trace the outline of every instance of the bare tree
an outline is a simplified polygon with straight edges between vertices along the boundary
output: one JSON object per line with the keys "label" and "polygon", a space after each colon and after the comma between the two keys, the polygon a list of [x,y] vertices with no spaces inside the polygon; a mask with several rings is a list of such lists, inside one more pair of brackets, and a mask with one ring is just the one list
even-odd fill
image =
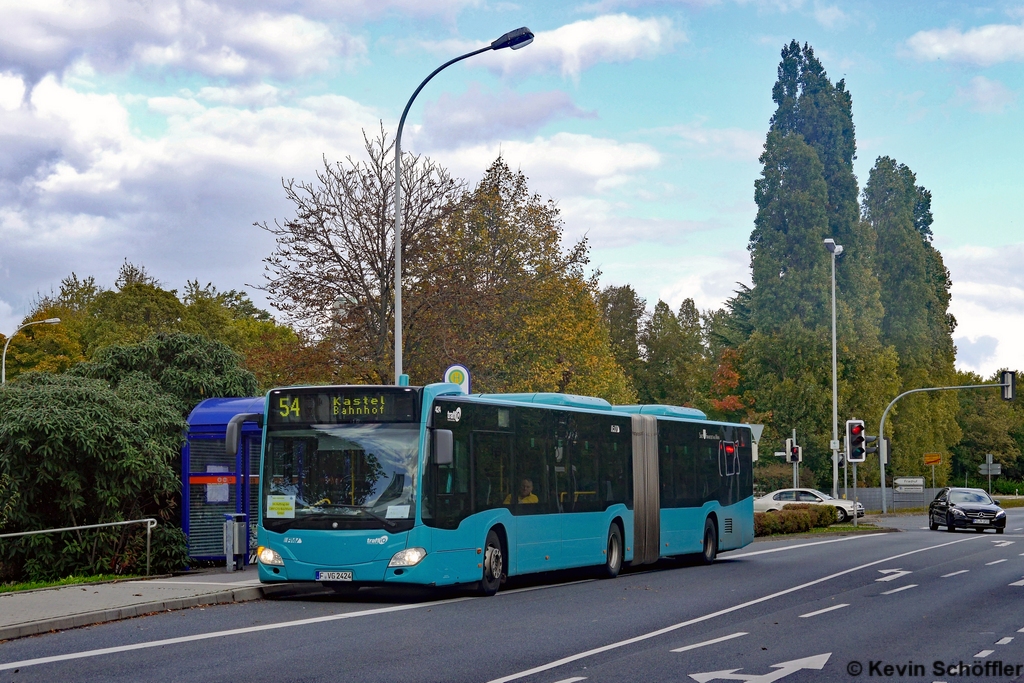
{"label": "bare tree", "polygon": [[[295,216],[283,223],[255,223],[275,236],[277,248],[264,262],[266,283],[259,287],[268,293],[273,306],[287,315],[292,324],[315,337],[333,340],[339,361],[356,370],[361,380],[387,383],[393,359],[394,283],[394,182],[393,145],[382,128],[378,137],[371,139],[363,134],[367,159],[330,163],[326,160],[315,182],[283,181],[286,196],[296,207]],[[444,248],[431,239],[441,220],[460,202],[465,185],[429,159],[409,154],[403,160],[403,214],[402,261],[409,280],[403,279],[403,292],[416,288],[416,279],[430,272],[426,250]],[[403,306],[403,329],[416,325],[416,311]]]}

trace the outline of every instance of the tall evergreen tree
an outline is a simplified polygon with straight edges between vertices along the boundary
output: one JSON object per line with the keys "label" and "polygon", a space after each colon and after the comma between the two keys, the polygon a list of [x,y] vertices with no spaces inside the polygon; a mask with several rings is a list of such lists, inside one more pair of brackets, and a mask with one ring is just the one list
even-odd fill
{"label": "tall evergreen tree", "polygon": [[640,352],[639,337],[646,311],[646,301],[638,295],[630,284],[619,286],[609,286],[600,291],[599,300],[605,324],[609,331],[611,348],[616,360],[635,389],[637,385],[637,379],[643,362]]}
{"label": "tall evergreen tree", "polygon": [[[881,285],[881,298],[885,312],[881,327],[883,343],[893,345],[899,357],[900,391],[929,386],[952,385],[955,381],[955,353],[952,336],[954,322],[948,313],[950,281],[940,253],[931,244],[931,193],[916,183],[916,176],[908,167],[886,156],[878,158],[865,187],[863,216],[872,226],[877,236],[876,268]],[[960,440],[961,432],[956,419],[958,400],[952,393],[912,395],[902,400],[893,417],[892,468],[900,474],[924,474],[922,454],[926,452],[947,453]],[[938,480],[944,483],[950,460],[946,456]]]}

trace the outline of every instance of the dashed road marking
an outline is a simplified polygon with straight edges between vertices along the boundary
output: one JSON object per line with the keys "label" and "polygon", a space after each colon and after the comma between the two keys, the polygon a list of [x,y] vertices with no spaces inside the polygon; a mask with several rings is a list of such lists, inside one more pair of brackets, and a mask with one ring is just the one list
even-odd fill
{"label": "dashed road marking", "polygon": [[986,566],[989,566],[993,565],[1007,561],[1006,559],[1000,559],[998,560],[987,563],[986,562]]}
{"label": "dashed road marking", "polygon": [[992,654],[995,650],[987,649],[988,650],[983,650],[973,656],[976,658],[985,658]]}
{"label": "dashed road marking", "polygon": [[849,606],[848,602],[843,604],[839,604],[819,610],[805,614],[799,615],[799,618],[807,618],[815,616],[835,610]]}
{"label": "dashed road marking", "polygon": [[1024,579],[1020,581],[1014,582],[1008,585],[1011,586],[1024,586]]}
{"label": "dashed road marking", "polygon": [[997,645],[1004,645],[1008,644],[1013,641],[1014,637],[1005,637],[994,643]]}
{"label": "dashed road marking", "polygon": [[573,677],[571,678],[563,679],[555,683],[577,683],[580,681],[586,680],[586,677]]}
{"label": "dashed road marking", "polygon": [[970,570],[961,570],[943,575],[942,576],[941,578],[946,578],[969,572]]}
{"label": "dashed road marking", "polygon": [[910,584],[888,591],[881,593],[883,595],[888,595],[903,591],[917,586],[917,584]]}
{"label": "dashed road marking", "polygon": [[738,632],[729,635],[697,643],[671,650],[673,652],[678,653],[693,650],[702,647],[726,641],[747,635],[747,632]]}

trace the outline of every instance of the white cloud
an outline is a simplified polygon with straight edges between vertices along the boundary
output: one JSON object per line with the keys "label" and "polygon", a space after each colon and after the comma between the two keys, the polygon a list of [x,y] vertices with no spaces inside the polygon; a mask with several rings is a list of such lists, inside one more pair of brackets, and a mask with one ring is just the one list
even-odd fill
{"label": "white cloud", "polygon": [[849,17],[836,5],[825,5],[819,2],[815,2],[813,14],[816,21],[823,26],[830,29],[840,26],[848,21]]}
{"label": "white cloud", "polygon": [[269,75],[287,77],[325,69],[334,58],[351,64],[364,58],[367,50],[364,39],[349,34],[345,27],[311,19],[292,10],[271,12],[245,5],[236,7],[207,0],[154,0],[143,5],[129,0],[38,0],[31,3],[10,3],[1,10],[4,18],[4,39],[0,44],[0,62],[28,76],[33,83],[48,73],[59,73],[80,59],[101,69],[125,69],[137,64],[188,69],[212,76],[247,78]]}
{"label": "white cloud", "polygon": [[23,101],[26,90],[23,79],[18,75],[6,72],[0,73],[0,109],[4,109],[9,111],[19,108]]}
{"label": "white cloud", "polygon": [[907,46],[913,55],[920,59],[928,60],[937,59],[966,63],[982,66],[989,66],[1008,61],[1018,61],[1024,59],[1024,25],[1000,24],[992,24],[964,31],[956,28],[935,29],[918,32],[908,39]]}
{"label": "white cloud", "polygon": [[8,337],[16,330],[21,320],[21,316],[16,316],[13,311],[13,307],[6,301],[0,299],[0,333]]}
{"label": "white cloud", "polygon": [[484,91],[474,83],[466,92],[460,95],[444,94],[425,107],[422,127],[418,130],[417,137],[421,144],[435,148],[452,148],[481,142],[534,134],[546,123],[563,117],[596,118],[595,114],[578,109],[568,94],[560,90],[519,94],[516,90],[504,89],[499,92]]}
{"label": "white cloud", "polygon": [[763,151],[764,133],[736,128],[706,128],[703,120],[692,124],[680,124],[666,130],[678,136],[688,145],[706,157],[717,157],[752,162],[756,162]]}
{"label": "white cloud", "polygon": [[[251,86],[233,87],[220,87],[208,86],[201,88],[195,96],[197,99],[209,102],[234,106],[266,106],[278,103],[280,89],[272,85],[264,83],[260,83]],[[192,98],[191,92],[185,91],[184,95]]]}
{"label": "white cloud", "polygon": [[[673,27],[671,20],[657,17],[642,20],[624,13],[601,16],[564,25],[554,30],[538,32],[532,44],[516,51],[506,49],[482,54],[472,63],[509,75],[556,72],[565,77],[578,78],[582,72],[600,63],[618,63],[653,57],[668,51],[677,43],[686,41],[685,35]],[[431,43],[422,43],[425,47],[448,54],[482,47],[486,44],[450,40]]]}
{"label": "white cloud", "polygon": [[966,88],[957,88],[955,98],[970,105],[973,110],[982,113],[1001,113],[1016,100],[1016,94],[1000,82],[980,75],[973,77]]}
{"label": "white cloud", "polygon": [[[999,248],[971,247],[944,250],[943,255],[953,283],[950,311],[958,321],[956,333],[959,348],[956,365],[988,375],[1003,366],[1024,370],[1024,347],[1018,341],[1024,337],[1024,274],[1016,266],[1024,256],[1024,243]],[[998,340],[995,345],[985,338]]]}

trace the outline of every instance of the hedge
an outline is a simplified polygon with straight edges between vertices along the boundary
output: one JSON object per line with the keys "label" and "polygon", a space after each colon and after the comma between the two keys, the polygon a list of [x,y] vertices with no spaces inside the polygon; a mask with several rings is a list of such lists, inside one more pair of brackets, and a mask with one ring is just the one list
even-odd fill
{"label": "hedge", "polygon": [[755,513],[754,520],[755,536],[760,537],[778,534],[786,534],[807,532],[814,528],[825,528],[837,522],[837,516],[836,507],[829,505],[815,505],[803,503],[786,504],[782,511],[763,513]]}

